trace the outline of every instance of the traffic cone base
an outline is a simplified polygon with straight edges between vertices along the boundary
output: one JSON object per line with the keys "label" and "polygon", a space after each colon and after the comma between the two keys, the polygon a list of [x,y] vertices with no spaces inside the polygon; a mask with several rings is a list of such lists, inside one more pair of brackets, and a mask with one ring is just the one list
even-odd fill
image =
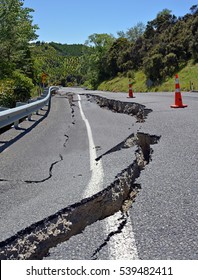
{"label": "traffic cone base", "polygon": [[189,106],[185,104],[181,105],[183,106],[173,105],[171,105],[171,108],[184,108]]}
{"label": "traffic cone base", "polygon": [[184,108],[189,106],[185,104],[182,104],[182,106],[174,105],[169,106],[172,108]]}
{"label": "traffic cone base", "polygon": [[133,96],[133,92],[129,90],[129,94],[127,98],[135,98],[135,96]]}
{"label": "traffic cone base", "polygon": [[179,91],[178,93],[176,88],[175,97],[175,104],[174,104],[169,107],[174,108],[184,108],[188,106],[188,105],[182,103],[182,97],[180,92]]}

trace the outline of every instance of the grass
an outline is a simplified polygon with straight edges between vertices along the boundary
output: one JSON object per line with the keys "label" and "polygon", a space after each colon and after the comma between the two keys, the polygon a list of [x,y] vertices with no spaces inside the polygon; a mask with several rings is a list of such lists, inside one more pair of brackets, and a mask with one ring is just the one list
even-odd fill
{"label": "grass", "polygon": [[[162,92],[173,92],[175,89],[175,76],[168,78],[161,84],[157,86],[149,88],[146,85],[146,77],[143,71],[138,71],[136,72],[135,73],[135,77],[133,83],[133,91],[136,92],[146,92],[150,91],[157,92],[155,91]],[[181,92],[182,91],[190,91],[191,89],[190,85],[193,83],[193,88],[194,90],[198,90],[198,64],[194,64],[190,60],[187,65],[182,69],[178,72]],[[100,84],[98,88],[99,90],[103,90],[115,92],[128,92],[128,78],[125,76],[120,75],[112,79],[104,82]]]}

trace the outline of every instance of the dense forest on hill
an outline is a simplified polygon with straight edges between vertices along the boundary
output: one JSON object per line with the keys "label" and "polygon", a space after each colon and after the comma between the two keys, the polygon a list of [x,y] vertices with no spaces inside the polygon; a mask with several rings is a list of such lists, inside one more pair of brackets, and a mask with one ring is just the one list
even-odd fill
{"label": "dense forest on hill", "polygon": [[146,26],[139,24],[131,28],[126,32],[119,32],[120,37],[115,39],[106,34],[101,35],[97,34],[90,36],[89,40],[93,45],[89,55],[84,59],[88,62],[86,75],[92,87],[96,88],[102,81],[113,78],[119,74],[124,74],[129,73],[133,77],[135,71],[142,69],[147,79],[148,84],[155,85],[162,83],[167,77],[172,75],[182,68],[191,60],[195,63],[198,61],[198,6],[196,5],[190,8],[190,12],[182,17],[177,17],[171,13],[171,11],[166,9],[158,13],[155,19],[148,22]]}
{"label": "dense forest on hill", "polygon": [[[44,85],[56,84],[65,86],[82,85],[95,89],[104,81],[114,79],[121,76],[126,77],[131,77],[134,81],[137,71],[141,70],[145,77],[145,83],[147,87],[161,84],[168,78],[186,66],[189,61],[195,64],[198,62],[198,5],[195,5],[190,8],[188,13],[180,17],[176,17],[170,10],[165,9],[157,14],[156,18],[150,21],[145,25],[140,22],[126,31],[118,31],[116,37],[105,33],[101,34],[94,34],[90,35],[84,45],[80,44],[69,45],[52,42],[49,43],[37,41],[37,37],[36,33],[38,26],[33,24],[32,12],[32,8],[24,8],[22,0],[0,0],[0,49],[1,53],[0,62],[0,106],[15,106],[15,101],[26,101],[31,95],[39,92],[39,88]],[[42,73],[45,73],[47,78],[42,80]]]}
{"label": "dense forest on hill", "polygon": [[58,53],[59,54],[63,56],[73,56],[78,57],[82,55],[83,53],[84,47],[86,47],[82,44],[71,44],[73,45],[66,44],[62,44],[54,42],[50,42],[49,45],[53,47]]}

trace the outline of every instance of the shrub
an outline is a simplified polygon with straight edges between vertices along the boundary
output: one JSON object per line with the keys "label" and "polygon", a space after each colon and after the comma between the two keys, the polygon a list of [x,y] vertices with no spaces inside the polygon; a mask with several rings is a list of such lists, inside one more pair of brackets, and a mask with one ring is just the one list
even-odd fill
{"label": "shrub", "polygon": [[133,71],[131,70],[127,72],[127,75],[128,79],[132,80],[134,83],[135,79],[135,75]]}
{"label": "shrub", "polygon": [[9,107],[15,107],[15,102],[16,104],[14,93],[14,81],[10,79],[6,79],[8,80],[1,80],[0,83],[0,106],[11,108]]}
{"label": "shrub", "polygon": [[12,77],[14,81],[14,91],[15,99],[16,101],[20,101],[22,102],[26,101],[30,98],[31,92],[34,86],[32,81],[33,80],[29,78],[22,73],[16,70],[15,72],[14,70]]}
{"label": "shrub", "polygon": [[9,107],[15,107],[16,102],[19,101],[24,102],[28,100],[30,98],[32,89],[34,88],[34,86],[31,79],[26,76],[18,71],[14,71],[11,79],[5,79],[0,81],[0,106]]}

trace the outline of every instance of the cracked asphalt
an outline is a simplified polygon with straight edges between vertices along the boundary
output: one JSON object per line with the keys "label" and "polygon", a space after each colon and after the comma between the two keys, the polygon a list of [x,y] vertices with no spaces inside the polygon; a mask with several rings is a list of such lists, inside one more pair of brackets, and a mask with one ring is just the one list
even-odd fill
{"label": "cracked asphalt", "polygon": [[[18,136],[24,131],[12,129],[1,135],[1,148],[5,150],[1,153],[0,171],[0,197],[1,201],[0,206],[1,210],[0,229],[0,233],[1,241],[35,222],[42,219],[71,204],[81,199],[82,189],[86,186],[90,176],[89,165],[89,154],[87,144],[87,137],[83,122],[79,119],[78,123],[73,124],[75,120],[71,113],[71,108],[67,100],[60,95],[52,97],[52,106],[49,115],[30,132],[26,133],[18,140]],[[26,121],[21,124],[21,128],[27,128],[33,124]],[[77,142],[76,132],[82,140]],[[33,115],[34,120],[42,116]],[[46,113],[41,111],[41,115]],[[75,118],[79,118],[78,113]],[[64,135],[69,134],[69,138]],[[3,148],[6,144],[6,149]]]}
{"label": "cracked asphalt", "polygon": [[[81,103],[92,129],[96,152],[98,157],[102,156],[104,178],[101,189],[112,183],[117,175],[134,161],[136,147],[131,147],[104,154],[123,141],[131,134],[139,131],[155,135],[161,136],[159,143],[153,147],[152,160],[141,173],[136,183],[141,185],[141,189],[126,218],[120,213],[116,213],[113,221],[117,221],[112,226],[107,228],[108,218],[97,222],[85,229],[83,233],[72,237],[67,241],[50,250],[49,255],[44,259],[114,259],[119,257],[114,254],[116,246],[118,251],[123,251],[114,239],[116,235],[121,235],[124,240],[130,239],[133,246],[128,245],[125,250],[131,251],[137,246],[137,252],[130,257],[136,259],[197,259],[197,189],[198,185],[197,158],[197,115],[198,95],[194,93],[185,93],[185,103],[190,107],[183,109],[170,109],[174,99],[173,94],[161,93],[155,93],[137,94],[136,98],[130,100],[126,98],[126,94],[118,93],[93,92],[75,88],[62,88],[57,95],[52,98],[50,114],[39,123],[38,121],[42,116],[34,116],[35,123],[21,122],[21,130],[11,129],[0,136],[1,161],[0,166],[0,242],[18,231],[40,220],[73,203],[80,201],[91,177],[89,162],[89,152],[87,134],[85,126],[80,115],[78,104],[78,94],[96,94],[108,98],[140,103],[153,110],[148,116],[144,123],[138,123],[135,117],[124,114],[113,113],[108,110],[101,108],[95,103],[91,102],[83,95]],[[28,131],[29,127],[34,124],[34,129]],[[40,111],[43,116],[47,111]],[[119,258],[126,258],[121,253]],[[128,227],[129,231],[123,231]]]}
{"label": "cracked asphalt", "polygon": [[[197,121],[198,93],[182,93],[183,102],[189,106],[184,109],[173,109],[169,106],[174,103],[174,93],[137,93],[132,101],[143,104],[154,111],[148,115],[146,122],[142,123],[141,128],[145,133],[161,135],[160,142],[154,147],[154,152],[152,156],[152,160],[142,173],[136,182],[141,184],[141,190],[133,206],[130,210],[138,253],[140,259],[198,259],[198,238],[196,233],[198,230],[198,206],[197,202],[198,198],[198,130]],[[126,100],[122,93],[115,94],[111,93],[102,93],[98,92],[98,94],[104,96],[121,100]]]}
{"label": "cracked asphalt", "polygon": [[[161,138],[157,145],[153,147],[152,159],[149,164],[141,173],[140,177],[135,181],[141,185],[141,189],[129,212],[135,239],[138,254],[137,259],[198,259],[198,238],[196,233],[198,229],[198,207],[197,203],[198,185],[198,152],[197,154],[198,141],[197,137],[198,133],[197,119],[198,97],[197,93],[182,93],[184,103],[188,104],[188,107],[184,109],[173,109],[169,106],[174,103],[174,93],[137,93],[131,102],[136,102],[144,105],[148,108],[153,110],[148,116],[144,123],[136,123],[132,117],[129,117],[130,122],[129,132],[134,130],[152,134],[160,135]],[[98,222],[91,226],[87,227],[83,233],[73,237],[69,240],[53,249],[47,259],[91,259],[95,247],[100,248],[108,236],[108,233],[104,234],[105,220]],[[116,100],[129,101],[124,93],[96,92],[85,91],[89,94],[93,94]],[[97,255],[97,259],[115,259],[115,256],[111,254],[112,240],[100,250]],[[111,165],[120,159],[121,153],[125,152],[128,153],[128,150],[123,151],[116,154],[111,154],[106,157]],[[115,222],[115,228],[111,231],[116,231],[119,227]],[[90,240],[89,236],[95,236],[95,238]],[[124,239],[128,239],[127,234]],[[76,245],[75,249],[72,244]]]}

